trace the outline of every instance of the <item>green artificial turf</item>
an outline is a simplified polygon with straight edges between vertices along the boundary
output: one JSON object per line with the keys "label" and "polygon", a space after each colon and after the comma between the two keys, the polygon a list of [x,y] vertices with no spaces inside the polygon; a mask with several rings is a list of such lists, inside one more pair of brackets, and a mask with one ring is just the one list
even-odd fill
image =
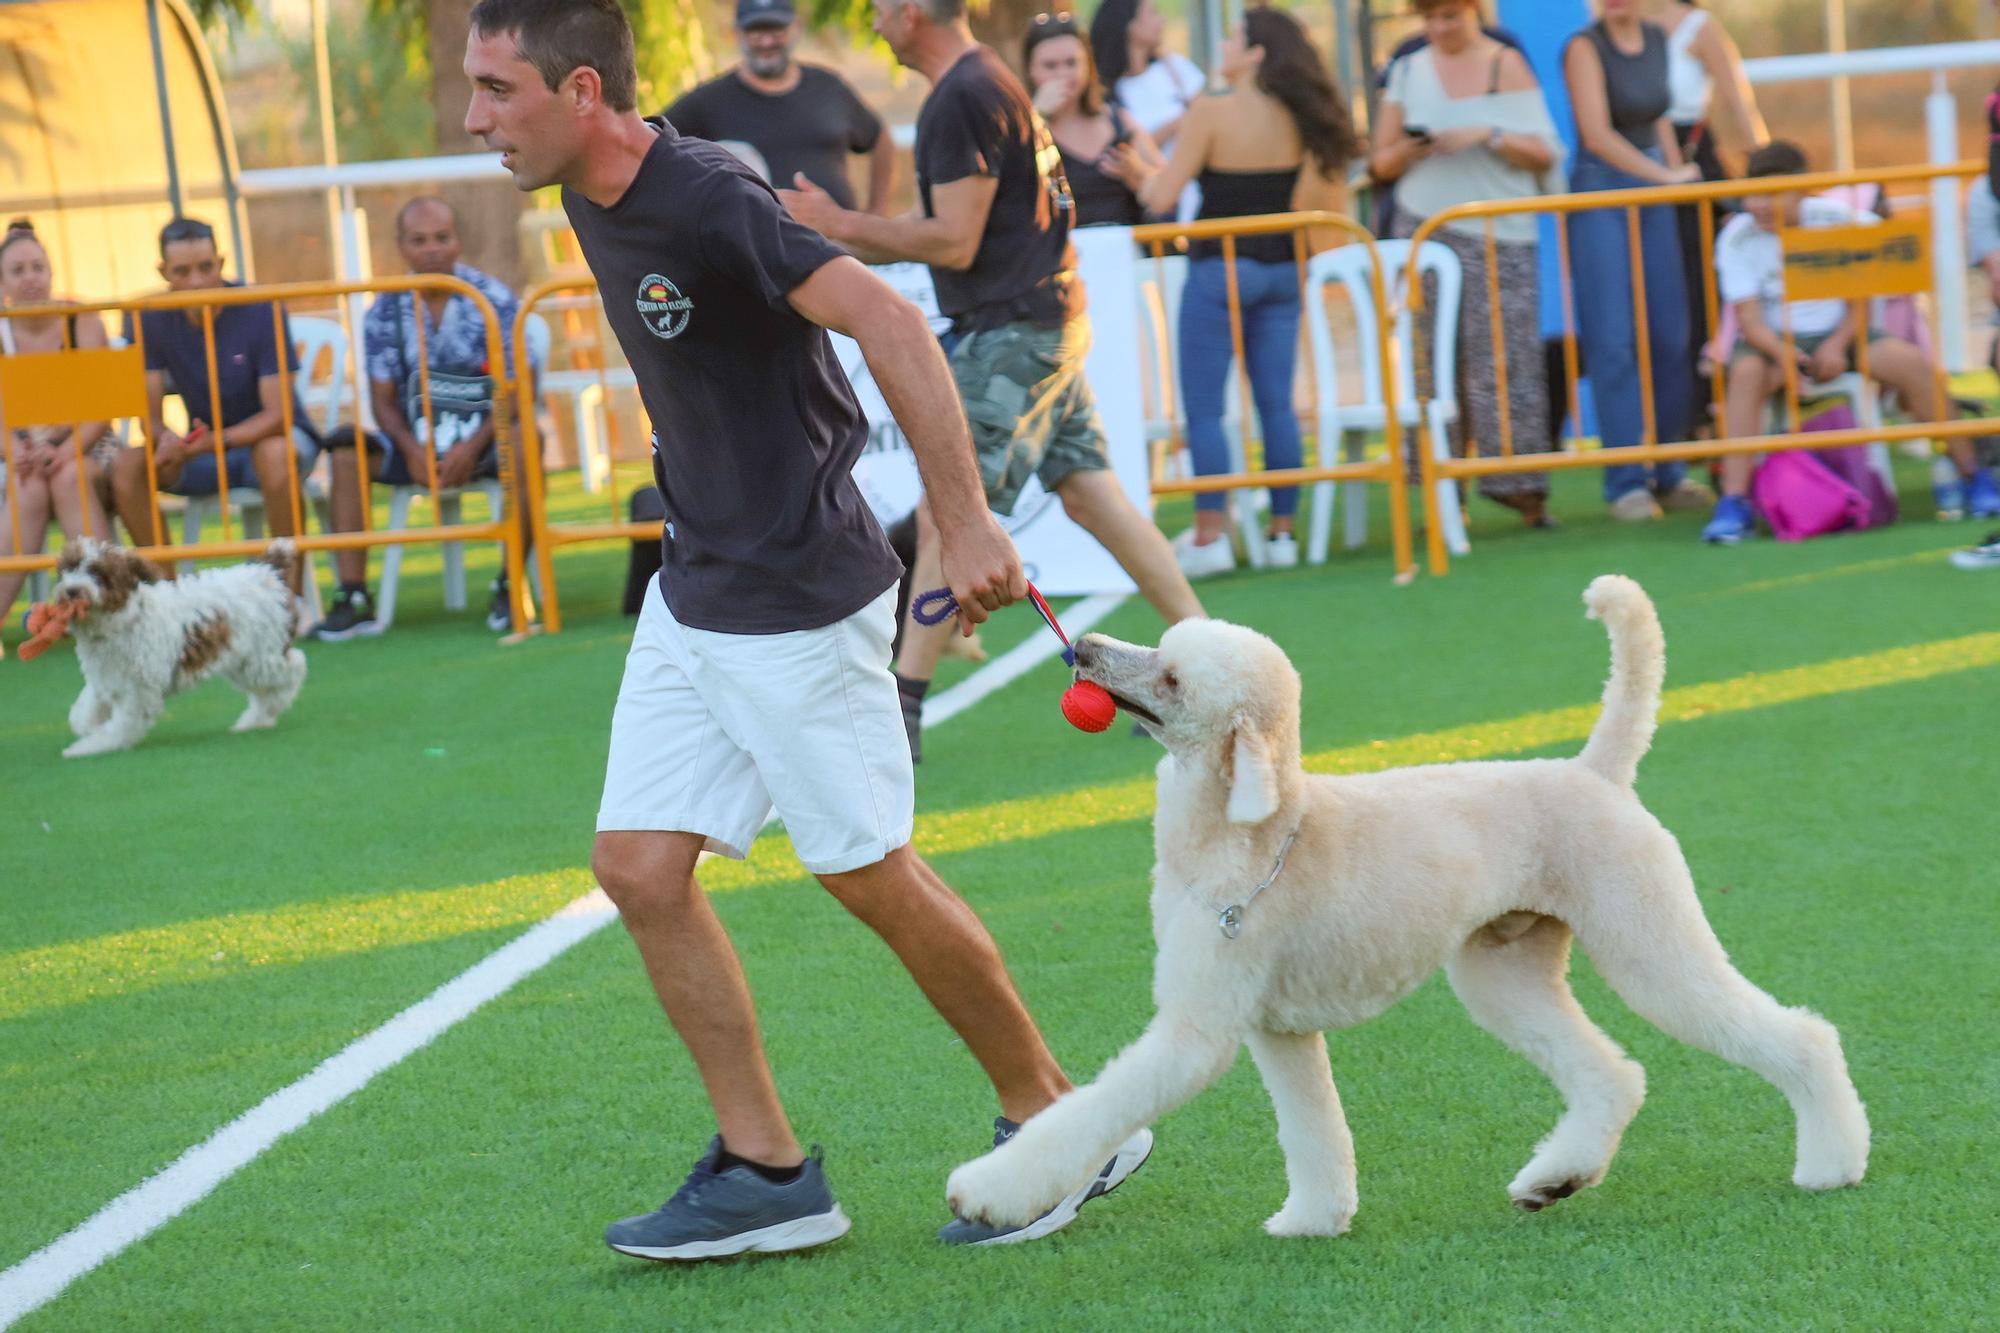
{"label": "green artificial turf", "polygon": [[[1558,1112],[1542,1076],[1473,1027],[1440,981],[1329,1047],[1358,1152],[1362,1211],[1344,1239],[1278,1242],[1258,1229],[1285,1191],[1268,1103],[1248,1061],[1162,1125],[1153,1162],[1058,1238],[1020,1248],[962,1254],[935,1245],[945,1173],[982,1148],[993,1106],[978,1070],[879,944],[797,871],[780,836],[704,872],[749,971],[779,1083],[802,1135],[821,1142],[853,1234],[822,1253],[685,1268],[654,1268],[602,1248],[603,1222],[659,1203],[711,1133],[701,1094],[620,930],[606,929],[277,1146],[189,1212],[72,1287],[23,1327],[1411,1327],[1581,1323],[1593,1327],[1970,1327],[1988,1322],[1999,1174],[1986,1147],[2000,1084],[1990,802],[2000,579],[1951,570],[1942,557],[1970,533],[1917,518],[1883,532],[1784,546],[1702,549],[1694,515],[1633,529],[1596,517],[1595,474],[1560,478],[1561,532],[1517,532],[1488,505],[1451,577],[1394,588],[1380,541],[1323,569],[1223,578],[1200,588],[1213,612],[1267,630],[1292,653],[1305,681],[1305,747],[1315,768],[1341,770],[1486,753],[1573,753],[1605,674],[1605,641],[1578,601],[1593,574],[1632,573],[1658,601],[1669,644],[1668,709],[1638,791],[1681,839],[1720,937],[1752,981],[1837,1023],[1876,1131],[1868,1182],[1815,1197],[1791,1187],[1792,1129],[1782,1097],[1754,1076],[1672,1042],[1623,1009],[1578,959],[1580,1001],[1649,1070],[1650,1096],[1604,1186],[1531,1217],[1509,1208],[1503,1188]],[[503,648],[477,622],[492,555],[473,552],[473,612],[442,613],[432,553],[413,554],[397,629],[381,640],[307,647],[313,671],[298,705],[271,733],[227,735],[239,701],[221,684],[182,697],[136,752],[70,764],[57,758],[78,676],[67,648],[30,665],[0,661],[0,1197],[0,1267],[19,1261],[231,1119],[590,888],[586,862],[610,707],[630,626],[615,613],[624,555],[606,546],[559,555],[567,631]],[[1056,716],[1061,664],[1051,663],[930,734],[919,778],[919,844],[989,922],[1058,1057],[1086,1078],[1149,1017],[1150,742],[1072,732]],[[1135,599],[1100,628],[1150,641],[1158,623]],[[1024,609],[988,629],[994,651],[1042,630]]]}

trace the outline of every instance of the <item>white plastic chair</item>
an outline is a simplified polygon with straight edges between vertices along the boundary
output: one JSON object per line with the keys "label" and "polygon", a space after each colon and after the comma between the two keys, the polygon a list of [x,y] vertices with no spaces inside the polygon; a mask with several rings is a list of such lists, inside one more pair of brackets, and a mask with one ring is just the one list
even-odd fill
{"label": "white plastic chair", "polygon": [[[1367,434],[1384,430],[1387,424],[1381,350],[1373,286],[1374,263],[1365,244],[1355,243],[1322,252],[1309,262],[1305,296],[1315,374],[1320,388],[1317,438],[1322,459],[1337,441],[1346,462],[1360,459]],[[1440,242],[1425,242],[1417,258],[1418,277],[1435,276],[1437,286],[1432,357],[1434,396],[1420,404],[1416,390],[1413,323],[1406,301],[1398,312],[1394,333],[1398,349],[1397,418],[1404,433],[1426,425],[1434,458],[1449,457],[1449,430],[1460,414],[1456,396],[1456,338],[1464,274],[1455,253]],[[1338,402],[1335,347],[1325,302],[1325,287],[1337,282],[1348,292],[1358,330],[1364,398],[1359,404]],[[1315,484],[1307,553],[1312,564],[1325,562],[1330,545],[1335,482]],[[1436,487],[1442,534],[1450,551],[1463,555],[1469,550],[1455,482],[1441,478]],[[1393,299],[1412,249],[1407,239],[1375,242],[1384,270],[1383,280]],[[1350,487],[1343,526],[1346,547],[1355,548],[1366,540],[1367,495],[1360,486]]]}
{"label": "white plastic chair", "polygon": [[[462,487],[439,490],[437,523],[444,527],[462,522],[462,499],[467,492],[484,495],[491,514],[499,517],[504,511],[504,491],[497,478],[480,478]],[[393,624],[399,589],[400,571],[405,545],[399,543],[386,545],[375,618],[385,632]],[[467,603],[463,542],[443,542],[444,599],[446,610],[463,610]],[[392,493],[387,531],[407,530],[412,506],[420,500],[428,503],[431,491],[426,483],[399,486]],[[528,348],[531,370],[538,370],[546,363],[552,339],[551,329],[542,315],[530,313],[524,325],[524,340]]]}

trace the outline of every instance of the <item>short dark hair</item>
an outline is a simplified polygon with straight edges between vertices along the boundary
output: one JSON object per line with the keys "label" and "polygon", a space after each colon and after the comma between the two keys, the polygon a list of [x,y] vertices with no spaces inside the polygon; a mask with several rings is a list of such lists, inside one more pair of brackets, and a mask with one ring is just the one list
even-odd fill
{"label": "short dark hair", "polygon": [[1754,150],[1747,160],[1745,174],[1746,178],[1755,178],[1807,174],[1811,167],[1803,150],[1791,141],[1775,140]]}
{"label": "short dark hair", "polygon": [[469,16],[473,30],[483,36],[513,34],[520,57],[538,69],[548,90],[555,91],[574,69],[590,68],[598,74],[605,103],[615,111],[631,111],[637,107],[637,78],[634,39],[630,25],[617,0],[480,0]]}
{"label": "short dark hair", "polygon": [[399,238],[406,233],[408,215],[418,208],[425,206],[436,206],[444,209],[451,218],[454,229],[458,226],[458,216],[455,209],[449,201],[437,195],[420,195],[407,200],[400,208],[396,216],[396,233]]}
{"label": "short dark hair", "polygon": [[204,221],[183,216],[176,216],[163,227],[158,238],[160,257],[165,260],[167,247],[171,244],[204,241],[215,243],[215,233],[213,227]]}

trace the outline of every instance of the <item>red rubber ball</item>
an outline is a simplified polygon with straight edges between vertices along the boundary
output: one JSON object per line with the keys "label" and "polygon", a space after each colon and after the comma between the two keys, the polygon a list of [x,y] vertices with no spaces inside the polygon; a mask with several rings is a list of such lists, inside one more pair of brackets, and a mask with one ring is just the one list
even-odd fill
{"label": "red rubber ball", "polygon": [[1115,702],[1103,688],[1088,680],[1078,680],[1065,691],[1061,699],[1061,710],[1066,720],[1075,727],[1085,732],[1098,733],[1105,731],[1112,725],[1117,709]]}

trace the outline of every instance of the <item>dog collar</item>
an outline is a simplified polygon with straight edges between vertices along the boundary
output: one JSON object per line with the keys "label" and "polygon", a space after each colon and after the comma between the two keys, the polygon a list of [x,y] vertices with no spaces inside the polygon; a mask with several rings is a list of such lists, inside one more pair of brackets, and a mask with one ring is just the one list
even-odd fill
{"label": "dog collar", "polygon": [[[1262,882],[1255,887],[1243,901],[1222,908],[1217,914],[1217,927],[1225,938],[1233,940],[1239,937],[1244,916],[1248,908],[1263,891],[1271,886],[1282,872],[1288,855],[1300,831],[1295,827],[1282,844],[1271,871]],[[1204,906],[1214,910],[1194,887],[1184,881],[1184,888]]]}

